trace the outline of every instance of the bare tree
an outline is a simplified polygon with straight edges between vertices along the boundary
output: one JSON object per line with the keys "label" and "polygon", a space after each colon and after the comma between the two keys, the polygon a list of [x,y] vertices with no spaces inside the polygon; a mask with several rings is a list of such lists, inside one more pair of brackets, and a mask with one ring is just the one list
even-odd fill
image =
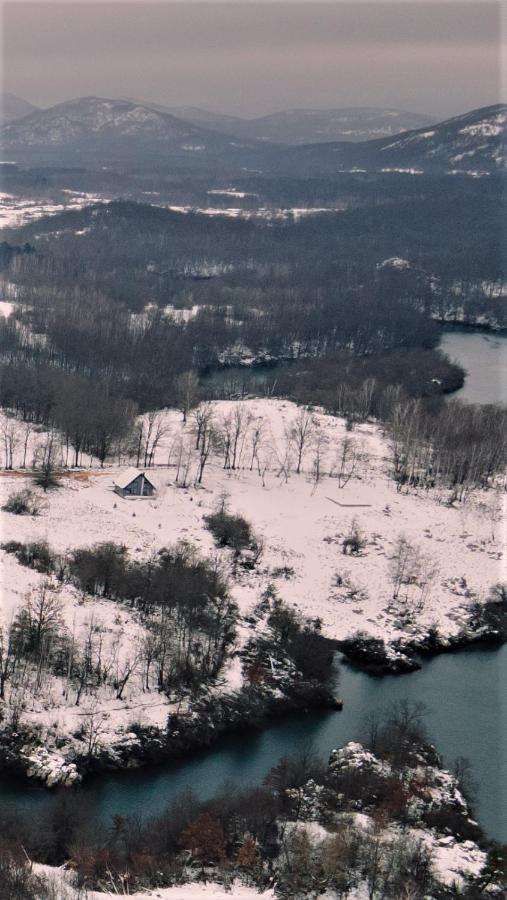
{"label": "bare tree", "polygon": [[130,678],[136,670],[139,662],[140,656],[138,648],[136,647],[133,652],[122,661],[122,663],[117,665],[117,671],[114,685],[116,692],[116,699],[121,700],[122,698],[123,692]]}
{"label": "bare tree", "polygon": [[340,489],[346,486],[350,480],[360,472],[367,460],[366,454],[361,446],[351,437],[345,436],[340,443],[338,447],[332,472],[333,476],[336,477]]}
{"label": "bare tree", "polygon": [[196,479],[197,485],[202,483],[205,467],[215,442],[215,433],[212,419],[211,419],[203,425],[199,446],[199,452],[198,469]]}
{"label": "bare tree", "polygon": [[182,412],[183,418],[183,423],[186,423],[188,414],[191,409],[196,406],[200,398],[200,394],[199,379],[197,373],[192,369],[181,374],[175,381],[175,402],[176,408]]}
{"label": "bare tree", "polygon": [[62,602],[59,592],[53,588],[51,582],[45,581],[32,593],[28,597],[25,608],[28,625],[30,629],[33,646],[37,649],[48,635],[58,631],[62,624]]}
{"label": "bare tree", "polygon": [[20,426],[16,419],[11,417],[2,417],[0,424],[0,434],[2,439],[4,451],[4,465],[5,469],[12,470],[14,466],[14,454],[21,440]]}
{"label": "bare tree", "polygon": [[438,570],[433,561],[422,552],[420,548],[411,543],[404,535],[400,535],[396,541],[393,554],[390,561],[389,572],[393,588],[393,599],[401,600],[404,613],[409,616],[423,609],[433,582]]}
{"label": "bare tree", "polygon": [[290,425],[288,429],[296,457],[296,473],[300,474],[304,457],[315,434],[316,430],[316,420],[307,409],[301,407]]}
{"label": "bare tree", "polygon": [[314,449],[312,463],[312,471],[313,489],[312,493],[314,493],[324,473],[323,470],[323,466],[329,441],[325,433],[320,430],[316,432],[313,442]]}
{"label": "bare tree", "polygon": [[163,413],[152,411],[147,414],[146,419],[143,423],[144,459],[144,466],[147,467],[153,465],[156,451],[160,440],[169,432],[169,425],[165,422]]}
{"label": "bare tree", "polygon": [[23,451],[23,457],[21,466],[23,469],[26,468],[26,464],[29,444],[31,436],[34,432],[34,427],[32,422],[28,421],[23,423],[22,433]]}
{"label": "bare tree", "polygon": [[49,489],[57,487],[59,482],[56,475],[56,463],[58,448],[57,439],[54,431],[49,431],[44,440],[35,449],[33,464],[36,471],[35,478],[35,483],[42,488],[45,493]]}
{"label": "bare tree", "polygon": [[214,414],[214,406],[211,401],[205,401],[198,406],[193,412],[192,417],[195,424],[195,436],[196,438],[195,449],[199,450],[201,439],[203,432],[207,431],[213,420]]}
{"label": "bare tree", "polygon": [[5,687],[9,678],[14,661],[12,658],[12,646],[11,641],[12,625],[11,623],[6,634],[4,629],[0,627],[0,700],[5,700]]}
{"label": "bare tree", "polygon": [[259,475],[261,472],[261,466],[259,454],[265,439],[265,423],[263,419],[257,419],[251,429],[250,436],[250,447],[251,451],[250,466],[250,471],[252,471],[256,462]]}
{"label": "bare tree", "polygon": [[84,711],[81,733],[86,744],[88,757],[92,757],[95,754],[100,738],[106,731],[105,724],[108,718],[108,714],[100,710],[95,702]]}

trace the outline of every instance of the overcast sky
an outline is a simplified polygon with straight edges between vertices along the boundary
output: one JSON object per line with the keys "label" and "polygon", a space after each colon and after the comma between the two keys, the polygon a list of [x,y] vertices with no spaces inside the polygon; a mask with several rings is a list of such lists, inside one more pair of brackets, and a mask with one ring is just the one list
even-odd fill
{"label": "overcast sky", "polygon": [[393,106],[443,117],[499,101],[500,61],[500,3],[477,0],[473,2],[414,2],[410,0],[361,2],[249,2],[238,0],[230,3],[202,2],[95,2],[31,2],[11,0],[2,4],[3,88],[44,107],[79,95],[130,96],[175,106],[196,105],[222,111],[253,116],[291,107]]}

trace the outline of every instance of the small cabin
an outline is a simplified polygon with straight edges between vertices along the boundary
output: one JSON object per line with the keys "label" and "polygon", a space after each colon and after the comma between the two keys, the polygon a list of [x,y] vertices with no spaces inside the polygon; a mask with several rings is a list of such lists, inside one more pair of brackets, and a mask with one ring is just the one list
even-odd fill
{"label": "small cabin", "polygon": [[123,498],[130,497],[151,497],[156,493],[156,488],[146,475],[146,473],[135,468],[128,468],[115,482],[114,491]]}

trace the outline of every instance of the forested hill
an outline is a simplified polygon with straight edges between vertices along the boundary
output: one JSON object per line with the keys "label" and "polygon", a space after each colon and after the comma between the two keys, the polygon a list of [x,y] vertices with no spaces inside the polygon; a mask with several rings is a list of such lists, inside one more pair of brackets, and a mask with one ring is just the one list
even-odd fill
{"label": "forested hill", "polygon": [[369,171],[411,171],[415,174],[427,172],[454,174],[460,172],[477,176],[502,172],[506,161],[505,125],[507,120],[507,105],[498,104],[476,110],[431,126],[426,126],[391,137],[351,144],[340,142],[304,145],[273,153],[270,162],[271,167],[282,172],[298,173],[331,172],[350,169]]}
{"label": "forested hill", "polygon": [[[339,212],[306,216],[299,220],[289,215],[285,218],[261,219],[203,215],[196,212],[183,213],[146,204],[118,201],[41,219],[4,235],[11,244],[33,243],[40,257],[69,261],[84,268],[83,280],[93,276],[94,284],[101,283],[105,271],[116,266],[115,279],[116,289],[131,307],[142,307],[147,301],[138,288],[141,283],[149,287],[149,299],[168,302],[169,295],[180,290],[182,278],[205,273],[206,265],[213,280],[214,303],[226,302],[220,291],[240,285],[253,287],[266,277],[266,266],[272,266],[270,277],[281,277],[283,266],[290,267],[283,276],[284,282],[314,285],[318,276],[320,288],[340,276],[342,288],[346,283],[340,273],[355,271],[354,281],[365,281],[386,258],[399,257],[450,284],[455,278],[476,282],[500,278],[501,211],[497,202],[500,185],[498,179],[418,179],[392,186],[390,195],[373,186],[373,202],[367,205],[359,176],[356,190],[349,182],[345,188],[347,208]],[[133,290],[129,277],[136,270],[135,299],[128,299]],[[236,303],[238,298],[228,297],[227,302]]]}

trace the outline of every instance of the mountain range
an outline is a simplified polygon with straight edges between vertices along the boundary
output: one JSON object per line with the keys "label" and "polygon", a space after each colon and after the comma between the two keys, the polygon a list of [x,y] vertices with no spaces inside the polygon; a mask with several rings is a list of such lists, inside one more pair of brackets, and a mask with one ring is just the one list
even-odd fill
{"label": "mountain range", "polygon": [[[165,108],[132,100],[85,97],[61,103],[47,109],[36,109],[4,125],[0,131],[1,146],[8,158],[31,164],[47,163],[93,165],[99,162],[110,164],[173,164],[204,168],[218,163],[265,173],[303,175],[336,173],[342,171],[388,172],[392,171],[485,174],[497,173],[505,162],[505,127],[507,107],[502,104],[481,108],[439,123],[405,130],[401,128],[403,114],[395,115],[395,111],[363,110],[363,117],[357,115],[358,110],[338,111],[293,111],[246,122],[252,129],[251,135],[239,135],[234,123],[248,121],[181,107],[177,116]],[[351,131],[355,122],[356,136],[368,121],[374,129],[384,129],[388,113],[401,130],[372,140],[323,140],[324,127],[329,126],[328,134],[348,120]],[[320,139],[301,144],[304,123],[312,122],[320,131]],[[275,144],[271,140],[275,134],[287,133],[291,129],[292,138]],[[271,123],[270,136],[258,127],[259,123]]]}
{"label": "mountain range", "polygon": [[315,172],[330,174],[339,171],[354,171],[409,172],[414,174],[427,172],[481,174],[493,174],[502,172],[506,161],[506,138],[507,104],[496,104],[491,106],[478,109],[431,126],[408,131],[387,139],[372,140],[354,144],[339,142],[306,145],[285,149],[283,166],[278,154],[272,162],[283,171],[304,174]]}
{"label": "mountain range", "polygon": [[431,124],[433,120],[428,116],[411,112],[373,107],[358,107],[331,109],[291,109],[251,119],[217,113],[195,107],[164,107],[158,104],[144,103],[149,107],[166,112],[197,125],[215,129],[239,137],[273,143],[294,145],[335,141],[355,142],[395,135],[401,132]]}
{"label": "mountain range", "polygon": [[3,150],[23,160],[37,158],[46,160],[95,162],[99,159],[118,161],[147,160],[166,158],[231,154],[235,148],[246,150],[248,145],[220,132],[202,128],[165,112],[129,101],[94,97],[85,97],[61,103],[46,109],[36,110],[3,126],[0,135]]}
{"label": "mountain range", "polygon": [[[122,97],[118,100],[162,114],[167,114],[191,124],[245,139],[280,144],[301,144],[334,141],[360,141],[393,135],[411,129],[430,124],[433,120],[425,115],[393,109],[370,107],[360,107],[332,109],[291,109],[256,118],[247,118],[225,114],[190,106],[168,106],[131,97]],[[7,123],[23,117],[37,109],[33,104],[12,94],[2,94],[0,98],[0,121]]]}

